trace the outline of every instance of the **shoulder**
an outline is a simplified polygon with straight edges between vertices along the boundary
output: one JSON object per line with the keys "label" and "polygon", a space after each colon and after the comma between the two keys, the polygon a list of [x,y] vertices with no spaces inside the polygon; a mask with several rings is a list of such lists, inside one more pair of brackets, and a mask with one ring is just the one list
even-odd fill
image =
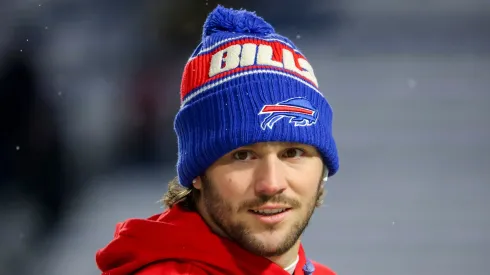
{"label": "shoulder", "polygon": [[191,264],[187,263],[178,262],[172,261],[163,261],[165,262],[160,262],[149,265],[138,271],[133,275],[207,275],[207,273],[201,269],[198,268]]}
{"label": "shoulder", "polygon": [[326,266],[314,261],[311,261],[314,266],[315,266],[315,270],[314,274],[323,275],[336,275],[336,273],[331,269]]}

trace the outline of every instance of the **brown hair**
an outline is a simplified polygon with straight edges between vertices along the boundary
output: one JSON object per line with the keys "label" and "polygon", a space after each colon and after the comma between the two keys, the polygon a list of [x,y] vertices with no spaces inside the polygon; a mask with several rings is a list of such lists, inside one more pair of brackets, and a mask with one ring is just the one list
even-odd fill
{"label": "brown hair", "polygon": [[[182,186],[179,182],[178,177],[174,177],[168,184],[168,190],[164,195],[161,200],[166,208],[171,208],[175,205],[178,204],[187,210],[192,211],[196,211],[196,203],[200,195],[200,191],[192,186],[189,188]],[[319,207],[323,204],[326,193],[323,182],[319,185],[319,195],[316,203],[316,207]],[[325,169],[323,175],[326,176]]]}
{"label": "brown hair", "polygon": [[196,202],[199,197],[200,191],[192,186],[189,188],[182,186],[179,182],[178,177],[174,177],[168,184],[168,190],[164,195],[161,200],[166,208],[170,208],[179,203],[184,209],[193,211],[196,210]]}

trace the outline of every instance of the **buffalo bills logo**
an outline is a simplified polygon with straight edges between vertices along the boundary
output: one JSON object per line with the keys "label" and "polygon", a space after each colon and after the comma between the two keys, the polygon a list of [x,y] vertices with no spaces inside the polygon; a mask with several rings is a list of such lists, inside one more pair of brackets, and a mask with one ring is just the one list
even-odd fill
{"label": "buffalo bills logo", "polygon": [[257,114],[262,115],[269,115],[265,117],[261,124],[261,127],[264,131],[267,128],[272,129],[275,123],[279,121],[284,118],[289,118],[289,123],[291,123],[295,126],[310,126],[316,123],[318,116],[318,112],[311,104],[308,100],[304,98],[299,97],[297,98],[292,98],[278,103],[273,105],[264,105],[260,112]]}

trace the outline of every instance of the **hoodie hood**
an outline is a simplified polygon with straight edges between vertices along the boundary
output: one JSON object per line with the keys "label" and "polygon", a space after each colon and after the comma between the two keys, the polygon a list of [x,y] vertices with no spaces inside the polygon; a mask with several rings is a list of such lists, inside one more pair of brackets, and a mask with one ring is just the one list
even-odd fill
{"label": "hoodie hood", "polygon": [[[177,205],[161,214],[153,216],[147,219],[130,219],[117,225],[114,238],[107,246],[96,252],[96,262],[103,275],[125,275],[130,274],[149,264],[167,260],[183,262],[187,262],[212,274],[260,274],[264,275],[275,274],[289,274],[279,266],[265,258],[250,253],[231,241],[220,237],[212,232],[202,219],[198,213],[187,211]],[[305,259],[303,248],[300,246],[296,275],[302,271],[306,274],[312,274],[313,264]]]}

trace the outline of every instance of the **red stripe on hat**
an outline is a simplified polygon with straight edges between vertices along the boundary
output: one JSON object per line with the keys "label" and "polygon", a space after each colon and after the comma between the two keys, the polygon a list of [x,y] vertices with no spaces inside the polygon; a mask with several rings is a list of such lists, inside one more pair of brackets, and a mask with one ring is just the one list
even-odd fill
{"label": "red stripe on hat", "polygon": [[264,106],[261,112],[262,113],[281,112],[293,112],[311,115],[314,113],[313,111],[305,108],[292,106],[278,105],[268,105]]}
{"label": "red stripe on hat", "polygon": [[181,89],[181,100],[183,100],[190,92],[208,84],[212,82],[243,71],[262,69],[272,69],[290,74],[300,78],[315,86],[317,85],[307,78],[300,74],[290,70],[278,67],[266,65],[255,65],[240,67],[224,72],[218,74],[209,78],[209,74],[211,59],[214,54],[233,45],[250,43],[264,45],[270,45],[273,49],[273,53],[272,60],[282,62],[283,58],[283,49],[287,49],[293,53],[295,64],[297,68],[301,68],[298,62],[299,58],[307,59],[303,55],[296,52],[294,50],[283,43],[276,41],[266,41],[258,39],[246,38],[225,43],[217,47],[213,50],[207,53],[199,55],[192,59],[186,64],[182,78]]}

